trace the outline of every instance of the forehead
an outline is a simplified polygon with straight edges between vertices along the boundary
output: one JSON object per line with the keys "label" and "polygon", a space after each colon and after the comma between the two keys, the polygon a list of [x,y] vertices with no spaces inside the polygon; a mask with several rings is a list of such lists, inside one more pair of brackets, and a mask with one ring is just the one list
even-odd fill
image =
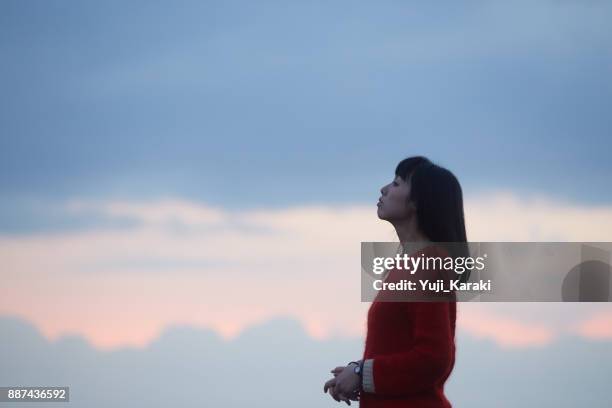
{"label": "forehead", "polygon": [[395,177],[394,181],[400,184],[408,186],[410,185],[412,174],[411,174],[406,178],[408,179],[404,180],[399,176],[395,176]]}

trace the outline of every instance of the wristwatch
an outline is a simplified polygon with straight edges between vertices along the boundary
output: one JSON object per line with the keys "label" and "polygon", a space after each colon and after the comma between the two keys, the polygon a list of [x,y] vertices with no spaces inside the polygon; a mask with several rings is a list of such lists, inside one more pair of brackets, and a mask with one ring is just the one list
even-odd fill
{"label": "wristwatch", "polygon": [[359,375],[359,383],[358,387],[354,390],[355,396],[359,396],[363,389],[363,368],[364,360],[361,360],[361,362],[352,361],[348,363],[348,365],[352,364],[356,364],[353,370],[355,374]]}
{"label": "wristwatch", "polygon": [[354,373],[361,377],[362,375],[362,364],[364,363],[360,363],[355,361],[352,361],[348,363],[349,365],[354,363],[355,365],[354,369]]}

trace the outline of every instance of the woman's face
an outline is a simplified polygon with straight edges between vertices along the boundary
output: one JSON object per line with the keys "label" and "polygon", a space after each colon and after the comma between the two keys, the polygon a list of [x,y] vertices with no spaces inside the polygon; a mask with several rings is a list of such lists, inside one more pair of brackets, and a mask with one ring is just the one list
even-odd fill
{"label": "woman's face", "polygon": [[396,176],[394,180],[380,189],[382,195],[379,200],[377,214],[380,219],[390,221],[406,219],[410,217],[410,213],[414,210],[414,205],[407,202],[410,194],[410,178],[406,181],[402,180],[402,177]]}

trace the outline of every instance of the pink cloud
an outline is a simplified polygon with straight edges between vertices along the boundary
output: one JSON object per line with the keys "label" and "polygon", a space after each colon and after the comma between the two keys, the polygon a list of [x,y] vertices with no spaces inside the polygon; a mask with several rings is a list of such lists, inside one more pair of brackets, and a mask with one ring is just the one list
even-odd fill
{"label": "pink cloud", "polygon": [[463,330],[473,337],[491,339],[501,347],[508,348],[537,347],[549,345],[554,339],[555,335],[552,329],[540,323],[528,323],[510,317],[481,312],[482,311],[469,310],[461,312],[461,307],[459,307],[457,324],[458,330]]}
{"label": "pink cloud", "polygon": [[[165,200],[158,202],[74,202],[67,205],[67,211],[89,211],[110,217],[133,217],[143,222],[132,229],[103,229],[20,236],[0,236],[0,257],[3,263],[3,283],[0,287],[0,313],[19,315],[38,325],[47,336],[54,337],[67,333],[78,333],[86,336],[96,347],[109,348],[127,345],[145,346],[166,326],[177,322],[211,328],[227,339],[235,336],[248,325],[280,314],[293,316],[303,322],[309,335],[318,339],[340,336],[363,336],[368,304],[359,302],[359,241],[394,241],[396,237],[392,227],[376,218],[375,205],[313,206],[234,212],[196,202]],[[612,227],[612,207],[595,208],[543,200],[527,200],[510,193],[490,193],[465,199],[470,240],[534,240],[545,238],[564,240],[606,240]],[[487,310],[478,312],[461,303],[457,323],[459,328],[476,337],[488,338],[505,347],[542,346],[552,341],[554,336],[569,324],[565,318],[583,305],[568,305],[561,314],[562,303],[545,314],[544,308],[527,305],[521,316],[520,309],[494,310],[504,305],[486,305]],[[585,321],[577,330],[583,337],[612,339],[611,314]],[[161,259],[163,268],[150,268]],[[541,323],[533,322],[539,313]]]}
{"label": "pink cloud", "polygon": [[612,339],[612,312],[603,312],[595,315],[576,325],[573,331],[578,334],[586,338],[598,340],[608,340]]}

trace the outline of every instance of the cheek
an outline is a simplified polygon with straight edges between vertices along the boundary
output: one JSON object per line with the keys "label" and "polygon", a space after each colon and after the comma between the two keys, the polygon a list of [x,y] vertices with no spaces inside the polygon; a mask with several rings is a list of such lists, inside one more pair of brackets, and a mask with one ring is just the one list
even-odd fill
{"label": "cheek", "polygon": [[405,206],[407,198],[407,195],[405,191],[397,191],[393,193],[395,194],[390,195],[390,200],[393,204],[395,206]]}
{"label": "cheek", "polygon": [[389,204],[390,209],[394,214],[402,216],[407,213],[407,195],[403,192],[398,192],[390,197]]}
{"label": "cheek", "polygon": [[400,212],[401,212],[403,205],[401,199],[401,197],[393,196],[394,197],[389,197],[389,198],[385,203],[385,207],[387,211],[396,214]]}

